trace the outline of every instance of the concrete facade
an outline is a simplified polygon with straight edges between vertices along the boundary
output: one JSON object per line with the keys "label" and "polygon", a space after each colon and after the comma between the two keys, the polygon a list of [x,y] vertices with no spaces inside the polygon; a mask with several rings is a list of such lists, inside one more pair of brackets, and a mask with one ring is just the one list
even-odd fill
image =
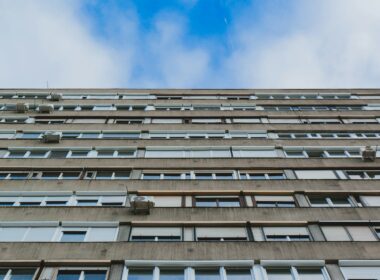
{"label": "concrete facade", "polygon": [[[218,268],[221,280],[238,279],[229,277],[229,267],[250,269],[251,280],[270,279],[282,269],[289,270],[294,279],[302,279],[302,273],[314,273],[326,279],[352,279],[344,269],[344,261],[356,261],[350,266],[374,269],[373,279],[380,279],[380,161],[363,161],[360,155],[330,156],[294,158],[285,153],[285,148],[312,149],[323,147],[332,151],[339,149],[362,149],[368,145],[377,149],[380,138],[380,90],[373,89],[217,90],[148,89],[144,90],[109,89],[0,89],[2,108],[0,118],[19,118],[26,117],[40,119],[143,118],[151,122],[140,124],[94,123],[65,123],[53,124],[0,122],[0,158],[0,266],[6,268],[32,268],[34,279],[68,280],[60,278],[61,268],[79,271],[86,270],[81,279],[91,280],[87,270],[98,268],[105,271],[105,278],[115,280],[165,279],[162,267],[181,267],[184,280],[198,280],[197,268],[210,269]],[[317,109],[301,111],[242,110],[108,110],[54,111],[48,114],[32,110],[21,113],[9,109],[21,103],[84,106],[90,105],[135,106],[229,105],[238,106],[341,106],[346,109],[327,110]],[[146,158],[146,152],[151,146],[163,149],[198,147],[226,147],[232,151],[234,147],[263,149],[268,146],[278,150],[278,158],[264,156],[233,158],[185,155],[181,158]],[[129,147],[136,150],[135,156],[130,158],[107,156],[103,158],[47,158],[31,157],[32,152],[14,156],[11,151],[19,151],[101,149],[120,149]],[[58,143],[43,143],[40,138],[31,139],[17,138],[17,133],[43,132],[47,131],[91,133],[120,132],[137,132],[139,139],[64,138]],[[276,135],[272,138],[174,137],[169,139],[153,138],[150,133],[218,132],[227,134],[232,131],[249,132],[263,132]],[[239,118],[339,119],[341,123],[324,124],[290,123],[233,123]],[[130,198],[136,196],[153,196],[157,203],[148,215],[136,215],[130,208]],[[202,242],[200,231],[205,228],[244,229],[245,241],[210,231]],[[318,138],[313,136],[291,139],[281,138],[280,133],[291,133],[306,134],[349,133],[351,137],[346,136]],[[300,178],[298,170],[332,172],[336,178]],[[275,228],[304,228],[309,236],[266,233]],[[44,177],[43,172],[74,172],[79,177],[65,180],[64,175],[58,178]],[[94,177],[103,172],[129,172],[129,177],[123,179]],[[194,118],[213,119],[220,118],[231,120],[223,123],[195,123],[187,120]],[[199,179],[197,174],[232,174],[233,178]],[[160,240],[159,232],[173,228],[178,229],[180,239],[173,239],[172,233]],[[332,240],[326,231],[331,228],[346,236],[349,240]],[[152,123],[153,118],[182,118],[183,123]],[[35,228],[50,228],[51,236],[42,241],[45,232],[28,237]],[[103,240],[101,229],[117,228],[112,240]],[[349,119],[374,119],[379,123],[344,123]],[[102,203],[113,196],[125,199],[120,205]],[[83,241],[64,239],[66,234],[71,238],[83,232],[85,236]],[[160,173],[161,179],[148,179],[142,174]],[[368,106],[374,109],[348,110],[347,106]],[[63,98],[58,101],[49,100],[52,93],[62,94]],[[149,228],[141,235],[134,235],[134,230]],[[276,173],[282,172],[284,178],[270,178]],[[181,173],[181,179],[164,179]],[[19,178],[11,172],[29,174]],[[68,96],[86,96],[86,98],[72,99]],[[97,238],[88,236],[97,229]],[[65,205],[56,201],[66,201],[64,197],[70,197]],[[273,266],[279,270],[271,276]],[[17,237],[20,228],[26,231]],[[257,234],[262,235],[264,240],[258,240]],[[286,206],[280,201],[291,201]],[[286,100],[280,96],[292,96]]]}

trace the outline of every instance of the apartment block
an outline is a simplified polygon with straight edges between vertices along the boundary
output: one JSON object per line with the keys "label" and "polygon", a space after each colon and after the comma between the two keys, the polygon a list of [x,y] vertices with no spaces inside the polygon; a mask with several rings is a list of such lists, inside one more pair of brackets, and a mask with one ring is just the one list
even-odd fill
{"label": "apartment block", "polygon": [[0,89],[0,280],[299,280],[380,280],[380,89],[243,89],[239,90],[167,89]]}

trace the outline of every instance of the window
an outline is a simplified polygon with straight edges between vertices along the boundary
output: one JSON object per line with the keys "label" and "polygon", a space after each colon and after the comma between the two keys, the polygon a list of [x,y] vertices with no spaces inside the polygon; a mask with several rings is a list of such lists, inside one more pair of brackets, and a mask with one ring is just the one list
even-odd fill
{"label": "window", "polygon": [[243,149],[239,149],[235,148],[233,150],[233,157],[241,157],[245,158],[246,157],[253,158],[257,157],[258,158],[273,158],[278,157],[276,150],[274,148],[262,149],[258,149],[256,150],[247,148]]}
{"label": "window", "polygon": [[380,266],[341,266],[341,270],[346,280],[379,280],[380,278]]}
{"label": "window", "polygon": [[169,268],[165,269],[160,269],[160,275],[159,279],[162,280],[183,280],[185,279],[184,275],[184,271],[182,270],[176,269],[172,269]]}
{"label": "window", "polygon": [[180,124],[182,123],[182,119],[163,119],[155,118],[153,119],[152,120],[152,124]]}
{"label": "window", "polygon": [[380,196],[360,196],[360,200],[364,203],[365,206],[375,207],[379,207],[380,205]]}
{"label": "window", "polygon": [[135,269],[131,268],[133,269],[129,269],[128,274],[128,280],[152,280],[153,278],[153,270],[151,269]]}
{"label": "window", "polygon": [[31,280],[34,278],[35,270],[36,269],[20,268],[15,268],[9,269],[3,268],[1,269],[0,270],[0,279],[15,280]]}
{"label": "window", "polygon": [[197,227],[196,230],[196,240],[199,241],[247,241],[248,239],[247,232],[245,228],[241,227]]}
{"label": "window", "polygon": [[92,199],[78,199],[77,202],[77,206],[96,206],[98,202],[98,200]]}
{"label": "window", "polygon": [[308,198],[312,207],[355,207],[349,198],[349,197],[333,197],[313,196],[309,196]]}
{"label": "window", "polygon": [[70,157],[75,158],[83,158],[87,157],[87,156],[89,152],[88,150],[72,150],[70,156]]}
{"label": "window", "polygon": [[368,226],[323,226],[321,227],[323,234],[324,234],[327,241],[377,241],[377,239],[374,235],[371,230]]}
{"label": "window", "polygon": [[226,270],[227,280],[251,280],[252,278],[250,269],[246,268],[227,268]]}
{"label": "window", "polygon": [[60,241],[63,242],[83,242],[85,238],[86,234],[86,231],[63,231],[62,234]]}
{"label": "window", "polygon": [[106,271],[100,270],[87,270],[83,271],[79,270],[60,270],[58,273],[56,280],[105,280],[106,276]]}
{"label": "window", "polygon": [[182,229],[179,227],[133,227],[131,232],[130,241],[181,241],[182,239]]}
{"label": "window", "polygon": [[349,179],[380,179],[380,171],[346,171],[346,174]]}
{"label": "window", "polygon": [[130,172],[128,171],[97,171],[96,174],[96,179],[129,179]]}
{"label": "window", "polygon": [[333,170],[295,170],[295,173],[298,179],[337,179],[337,177]]}
{"label": "window", "polygon": [[266,173],[256,172],[250,172],[248,173],[244,172],[240,172],[240,179],[245,180],[277,180],[286,179],[285,174],[284,174],[280,172],[270,172]]}
{"label": "window", "polygon": [[290,268],[268,268],[266,271],[268,279],[269,280],[291,280],[293,279]]}
{"label": "window", "polygon": [[327,275],[327,273],[324,268],[311,267],[305,266],[307,267],[267,267],[266,272],[268,280],[324,280],[331,279]]}
{"label": "window", "polygon": [[140,133],[134,132],[103,132],[102,138],[107,139],[139,139],[140,137]]}
{"label": "window", "polygon": [[239,197],[210,197],[206,196],[202,197],[199,196],[194,198],[195,202],[195,207],[240,207],[240,201]]}
{"label": "window", "polygon": [[161,174],[159,173],[143,173],[142,175],[142,179],[147,180],[157,180],[161,179]]}
{"label": "window", "polygon": [[291,196],[273,196],[256,195],[254,198],[257,207],[270,207],[289,208],[294,208],[295,206],[295,202],[293,197]]}
{"label": "window", "polygon": [[216,269],[196,269],[195,272],[195,280],[220,280],[220,274],[218,270]]}
{"label": "window", "polygon": [[[264,227],[262,228],[264,236],[264,237],[266,241],[311,241],[311,237],[306,227]],[[259,241],[263,241],[259,233],[254,227],[253,230],[255,240]]]}

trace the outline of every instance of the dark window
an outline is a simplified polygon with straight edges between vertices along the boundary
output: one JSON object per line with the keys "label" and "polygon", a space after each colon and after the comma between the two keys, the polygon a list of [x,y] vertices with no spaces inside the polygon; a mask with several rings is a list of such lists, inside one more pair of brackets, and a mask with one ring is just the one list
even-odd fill
{"label": "dark window", "polygon": [[63,233],[60,241],[63,242],[80,242],[84,241],[85,235],[86,235],[86,231],[63,231]]}

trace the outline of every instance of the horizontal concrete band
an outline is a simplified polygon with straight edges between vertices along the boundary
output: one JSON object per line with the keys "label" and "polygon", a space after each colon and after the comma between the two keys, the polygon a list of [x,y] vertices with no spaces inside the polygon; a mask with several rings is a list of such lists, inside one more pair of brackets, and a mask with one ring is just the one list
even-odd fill
{"label": "horizontal concrete band", "polygon": [[363,162],[360,158],[340,159],[320,159],[308,158],[304,159],[280,158],[260,158],[250,159],[238,158],[232,159],[220,158],[206,159],[202,158],[196,159],[168,159],[170,158],[160,159],[140,158],[134,159],[76,159],[43,159],[39,160],[33,159],[0,159],[0,170],[21,170],[28,169],[37,171],[41,168],[56,169],[62,170],[69,169],[96,168],[109,169],[113,168],[128,169],[156,169],[160,170],[169,169],[178,169],[189,170],[206,169],[211,170],[217,168],[222,170],[243,169],[241,170],[254,169],[258,170],[269,169],[314,169],[362,169],[366,168],[373,169],[380,169],[380,161],[370,162]]}
{"label": "horizontal concrete band", "polygon": [[266,242],[261,243],[231,242],[207,242],[207,246],[203,243],[190,242],[178,243],[162,242],[158,243],[152,242],[138,243],[117,242],[113,243],[0,243],[0,260],[34,260],[38,259],[69,260],[186,260],[215,260],[219,259],[228,260],[258,260],[262,259],[269,260],[356,260],[360,259],[367,260],[376,260],[380,259],[380,242],[374,242]]}
{"label": "horizontal concrete band", "polygon": [[150,215],[134,215],[129,208],[78,207],[2,207],[0,210],[0,221],[106,221],[129,222],[133,221],[156,222],[190,222],[199,222],[203,221],[224,223],[238,221],[243,222],[248,221],[301,222],[306,222],[329,221],[327,220],[335,221],[339,220],[354,221],[379,220],[379,207],[367,208],[153,208]]}
{"label": "horizontal concrete band", "polygon": [[319,192],[323,193],[330,192],[347,192],[364,193],[369,192],[373,194],[380,193],[379,184],[379,180],[363,180],[359,181],[355,180],[263,180],[261,181],[249,180],[162,180],[85,180],[0,180],[0,196],[2,191],[21,191],[25,192],[32,191],[113,191],[145,192],[148,191],[161,192],[178,192],[182,195],[193,193],[205,193],[209,192],[214,193],[220,191],[227,191],[233,193],[243,191],[250,192],[266,192],[287,193],[295,191],[300,192]]}

